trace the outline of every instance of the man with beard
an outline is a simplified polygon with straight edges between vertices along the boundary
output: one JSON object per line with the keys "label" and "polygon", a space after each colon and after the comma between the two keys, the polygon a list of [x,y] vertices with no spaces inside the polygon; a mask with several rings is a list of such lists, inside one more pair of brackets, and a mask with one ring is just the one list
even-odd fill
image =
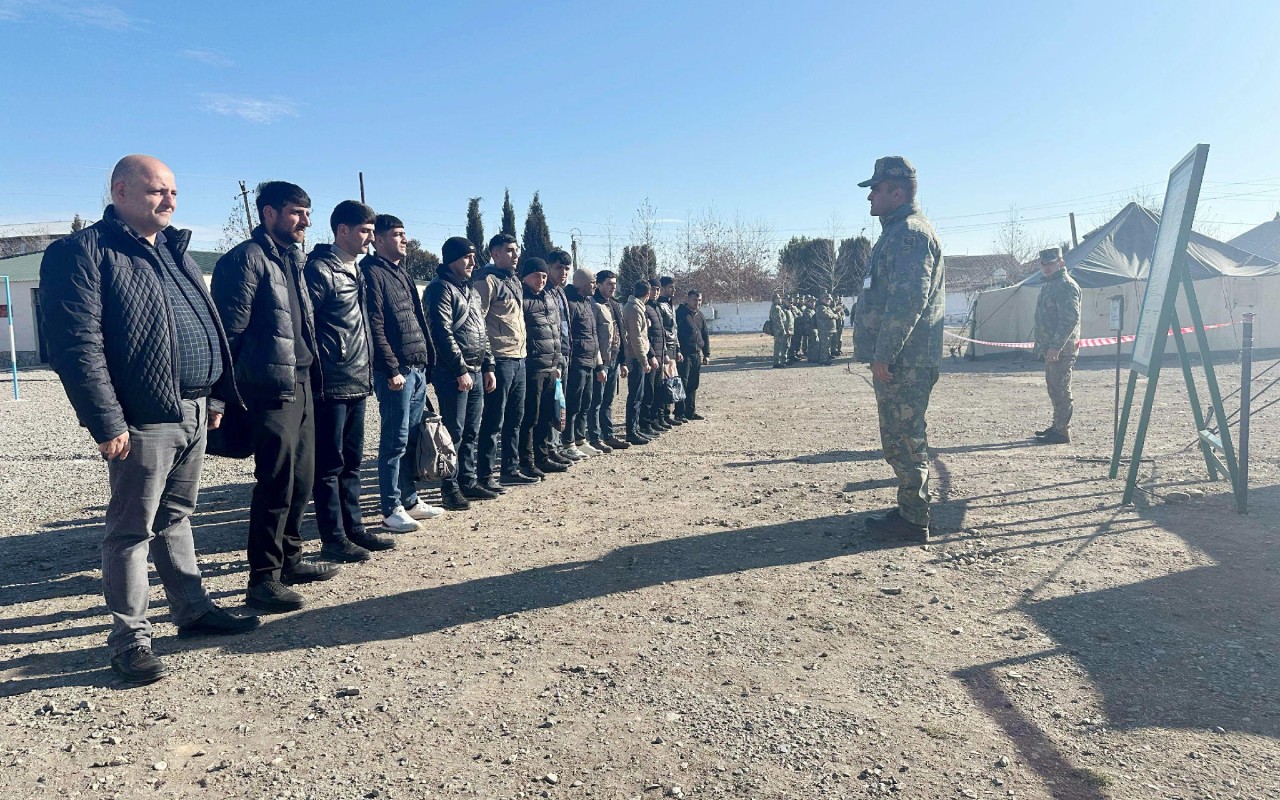
{"label": "man with beard", "polygon": [[101,547],[102,592],[113,623],[107,639],[112,670],[131,686],[154,682],[168,674],[165,665],[153,652],[149,607],[148,556],[152,559],[170,604],[168,609],[180,637],[244,633],[258,626],[258,617],[234,617],[216,606],[202,583],[189,517],[196,505],[207,434],[221,424],[225,402],[239,404],[229,346],[198,268],[186,250],[192,232],[171,226],[178,195],[173,172],[162,162],[150,156],[132,155],[118,161],[110,178],[111,202],[100,221],[49,246],[42,259],[40,295],[51,365],[60,378],[78,420],[93,438],[108,470],[110,492]]}
{"label": "man with beard", "polygon": [[620,378],[625,379],[628,374],[622,343],[622,308],[616,300],[617,275],[609,270],[602,270],[596,274],[596,289],[593,299],[596,304],[598,331],[602,359],[606,372],[606,381],[593,383],[591,405],[588,411],[588,435],[590,444],[598,449],[627,449],[631,444],[616,436],[612,415],[612,407]]}
{"label": "man with beard", "polygon": [[869,532],[929,540],[930,496],[926,414],[932,389],[938,378],[942,355],[945,265],[938,238],[916,201],[917,182],[915,168],[900,155],[877,159],[872,177],[858,186],[869,187],[870,214],[879,218],[883,229],[869,260],[870,283],[855,311],[855,359],[871,365],[884,457],[898,478],[897,507],[883,515],[870,517],[865,523]]}
{"label": "man with beard", "polygon": [[442,421],[458,449],[458,469],[455,475],[442,481],[441,491],[444,508],[451,510],[464,510],[470,507],[469,500],[495,499],[499,494],[477,483],[476,453],[485,393],[495,391],[494,364],[477,293],[470,283],[475,264],[475,246],[464,237],[452,237],[444,243],[436,277],[425,290],[423,304],[431,340],[437,352],[437,365],[431,378],[440,406]]}
{"label": "man with beard", "polygon": [[215,266],[210,289],[228,338],[240,389],[247,405],[252,429],[256,480],[250,506],[247,554],[250,563],[246,604],[271,614],[301,609],[305,599],[290,586],[335,577],[339,566],[303,561],[300,527],[311,494],[314,477],[315,424],[312,376],[316,347],[314,314],[302,275],[301,245],[310,222],[311,198],[297,185],[280,181],[261,183],[257,191],[257,207],[261,222],[248,239],[220,258]]}
{"label": "man with beard", "polygon": [[686,301],[676,310],[677,331],[681,358],[678,364],[678,370],[684,386],[686,397],[676,405],[677,418],[686,422],[704,420],[697,410],[697,396],[700,385],[701,367],[710,360],[709,333],[705,318],[700,310],[702,303],[702,293],[696,289],[688,291]]}
{"label": "man with beard", "polygon": [[357,262],[373,239],[375,223],[373,208],[349,199],[338,204],[329,218],[335,244],[317,244],[308,257],[303,271],[315,316],[317,348],[314,377],[316,425],[316,472],[313,493],[317,525],[322,543],[321,556],[336,562],[368,561],[371,552],[394,548],[394,539],[365,531],[360,503],[360,471],[364,449],[364,423],[366,399],[373,389],[369,331],[365,313],[366,282]]}

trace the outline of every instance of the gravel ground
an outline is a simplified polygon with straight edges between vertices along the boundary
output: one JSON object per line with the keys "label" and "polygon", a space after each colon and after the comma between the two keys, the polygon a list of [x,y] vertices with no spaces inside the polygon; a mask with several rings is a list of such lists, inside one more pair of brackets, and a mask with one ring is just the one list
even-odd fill
{"label": "gravel ground", "polygon": [[[1042,379],[1034,363],[947,361],[929,413],[937,503],[934,542],[924,545],[877,539],[862,532],[864,514],[892,503],[893,477],[879,456],[874,401],[865,368],[837,365],[770,370],[765,336],[720,336],[703,387],[706,421],[679,428],[648,447],[593,459],[542,485],[429,522],[423,532],[399,537],[399,547],[305,592],[310,604],[245,636],[219,641],[176,639],[158,583],[152,591],[157,650],[176,674],[153,686],[122,691],[107,668],[97,557],[107,473],[50,372],[25,373],[23,403],[0,402],[0,680],[0,792],[4,797],[571,798],[1280,798],[1280,406],[1254,418],[1251,514],[1237,516],[1226,483],[1206,481],[1176,365],[1163,374],[1137,505],[1120,506],[1121,481],[1108,479],[1114,378],[1104,362],[1077,369],[1077,419],[1070,446],[1034,446],[1026,437],[1048,417]],[[195,524],[208,587],[225,605],[240,604],[249,464],[210,458]],[[1238,367],[1218,367],[1225,389],[1238,385]],[[376,410],[372,411],[366,452],[376,449]],[[366,490],[366,515],[376,519],[376,498]]]}

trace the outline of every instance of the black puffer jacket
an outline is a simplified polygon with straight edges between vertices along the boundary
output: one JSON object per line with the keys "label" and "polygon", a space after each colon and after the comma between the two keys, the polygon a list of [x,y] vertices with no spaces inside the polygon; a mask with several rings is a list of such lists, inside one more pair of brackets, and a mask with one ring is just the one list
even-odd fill
{"label": "black puffer jacket", "polygon": [[666,334],[661,313],[658,308],[656,302],[647,302],[645,306],[646,316],[649,322],[648,335],[652,353],[661,365],[665,357],[672,354],[667,351]]}
{"label": "black puffer jacket", "polygon": [[452,274],[447,265],[441,264],[437,269],[437,276],[428,286],[424,293],[423,302],[429,333],[437,355],[437,367],[456,377],[478,370],[489,372],[494,371],[494,360],[489,344],[477,293],[469,283],[460,283]]}
{"label": "black puffer jacket", "polygon": [[375,371],[386,376],[397,374],[406,366],[426,366],[429,372],[434,360],[427,336],[427,325],[420,298],[412,279],[403,266],[398,266],[375,254],[365,257],[361,263],[366,282],[366,305],[371,339],[373,346],[373,363]]}
{"label": "black puffer jacket", "polygon": [[[301,254],[296,248],[280,249],[261,225],[254,229],[250,238],[221,257],[215,265],[211,286],[212,296],[225,329],[234,361],[237,384],[246,398],[258,401],[293,401],[297,377],[293,322],[286,269],[292,271],[298,287],[306,286],[302,274]],[[308,292],[301,290],[299,303],[303,313],[302,330],[308,346],[315,352],[314,318]]]}
{"label": "black puffer jacket", "polygon": [[317,396],[324,400],[355,400],[372,394],[371,343],[365,313],[365,287],[363,274],[355,262],[344,264],[331,244],[319,244],[309,253],[304,269],[304,275],[314,312],[317,338],[316,369]]}
{"label": "black puffer jacket", "polygon": [[[153,254],[120,223],[110,205],[101,221],[49,246],[42,259],[40,273],[41,310],[51,365],[60,378],[79,421],[99,444],[127,432],[127,426],[182,421],[178,375],[176,329],[173,312],[157,272],[161,267]],[[221,410],[223,401],[240,404],[233,375],[231,352],[198,267],[186,254],[191,232],[170,227],[163,231],[179,266],[200,289],[217,330],[223,367],[221,380],[212,388],[211,410]]]}
{"label": "black puffer jacket", "polygon": [[563,362],[560,347],[559,317],[546,290],[536,293],[526,285],[523,288],[523,310],[526,334],[526,371],[534,372],[561,367]]}
{"label": "black puffer jacket", "polygon": [[601,365],[601,359],[598,337],[596,307],[594,301],[588,296],[582,295],[576,286],[570,285],[565,288],[565,295],[569,310],[569,323],[571,342],[571,365],[578,367],[597,367]]}

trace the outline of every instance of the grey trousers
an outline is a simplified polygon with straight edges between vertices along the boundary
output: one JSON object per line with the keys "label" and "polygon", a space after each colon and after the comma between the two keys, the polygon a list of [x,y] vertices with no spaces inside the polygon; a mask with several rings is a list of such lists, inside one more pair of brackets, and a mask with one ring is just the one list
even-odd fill
{"label": "grey trousers", "polygon": [[114,622],[107,643],[112,657],[138,645],[151,646],[151,625],[147,618],[149,596],[148,555],[153,560],[167,596],[173,621],[180,626],[190,623],[214,607],[202,584],[189,517],[195,507],[205,448],[207,415],[205,399],[181,401],[182,422],[129,426],[130,450],[127,459],[108,462],[111,495],[105,517],[105,536],[101,546],[103,587],[106,604]]}

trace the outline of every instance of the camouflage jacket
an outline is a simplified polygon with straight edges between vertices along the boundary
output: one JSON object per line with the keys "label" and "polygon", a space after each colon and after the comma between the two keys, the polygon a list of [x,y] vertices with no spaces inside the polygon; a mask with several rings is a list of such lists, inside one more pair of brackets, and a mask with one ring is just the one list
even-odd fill
{"label": "camouflage jacket", "polygon": [[855,359],[864,362],[876,361],[907,367],[937,367],[941,364],[944,315],[944,261],[939,242],[931,225],[914,201],[881,218],[883,230],[872,251],[869,266],[870,287],[866,288],[855,309]]}
{"label": "camouflage jacket", "polygon": [[819,334],[830,335],[835,331],[837,318],[835,313],[829,306],[820,306],[815,310],[814,325],[815,329]]}
{"label": "camouflage jacket", "polygon": [[778,336],[784,335],[788,336],[792,335],[794,328],[794,320],[792,312],[786,306],[775,303],[771,306],[770,313],[770,321],[772,325],[773,335]]}
{"label": "camouflage jacket", "polygon": [[1043,282],[1037,302],[1034,320],[1034,332],[1035,352],[1038,356],[1052,350],[1061,350],[1078,341],[1080,333],[1081,307],[1081,291],[1079,286],[1064,268]]}

